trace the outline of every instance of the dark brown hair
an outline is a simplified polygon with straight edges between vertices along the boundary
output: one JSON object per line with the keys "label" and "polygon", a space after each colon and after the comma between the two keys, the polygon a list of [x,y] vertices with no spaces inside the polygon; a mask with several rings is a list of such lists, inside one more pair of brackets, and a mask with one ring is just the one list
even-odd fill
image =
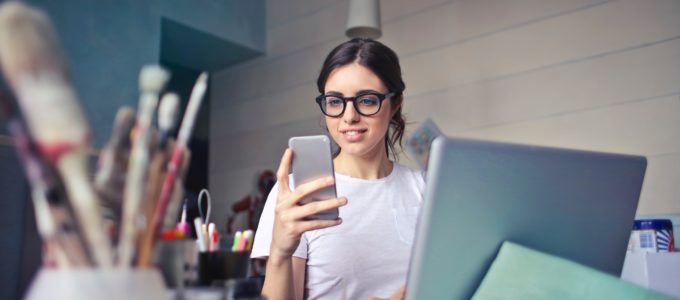
{"label": "dark brown hair", "polygon": [[[377,41],[365,38],[354,38],[335,47],[328,55],[325,60],[317,81],[317,86],[320,93],[325,93],[324,88],[330,74],[334,70],[340,67],[356,62],[369,69],[380,78],[389,91],[396,94],[390,99],[391,107],[395,107],[403,102],[403,92],[405,89],[405,84],[402,78],[400,65],[397,55],[392,49]],[[400,105],[390,120],[388,130],[385,136],[385,144],[386,154],[391,155],[396,160],[398,157],[396,150],[396,146],[402,147],[402,140],[405,128],[405,119],[402,113],[402,108]],[[334,155],[335,157],[342,150],[338,148]]]}

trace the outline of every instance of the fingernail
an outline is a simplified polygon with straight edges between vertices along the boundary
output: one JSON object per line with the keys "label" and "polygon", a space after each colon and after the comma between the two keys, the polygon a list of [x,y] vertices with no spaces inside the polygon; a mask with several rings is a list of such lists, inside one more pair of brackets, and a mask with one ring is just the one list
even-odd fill
{"label": "fingernail", "polygon": [[348,203],[348,199],[346,198],[341,198],[341,203],[343,204],[347,204]]}
{"label": "fingernail", "polygon": [[326,181],[329,183],[333,183],[334,182],[334,178],[332,177],[327,177]]}

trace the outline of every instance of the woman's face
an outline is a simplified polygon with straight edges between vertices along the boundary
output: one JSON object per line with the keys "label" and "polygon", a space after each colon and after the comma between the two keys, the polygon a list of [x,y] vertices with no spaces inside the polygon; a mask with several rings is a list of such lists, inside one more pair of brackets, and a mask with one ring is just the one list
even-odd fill
{"label": "woman's face", "polygon": [[[360,115],[356,110],[352,101],[347,101],[344,113],[338,117],[325,117],[326,123],[331,136],[341,148],[341,155],[348,155],[362,157],[370,157],[385,153],[384,139],[388,129],[393,110],[389,99],[385,99],[380,109],[375,115],[367,116]],[[354,97],[360,92],[370,91],[385,94],[390,93],[381,80],[369,69],[357,63],[352,63],[337,68],[330,73],[325,85],[325,94],[337,94],[346,97]]]}

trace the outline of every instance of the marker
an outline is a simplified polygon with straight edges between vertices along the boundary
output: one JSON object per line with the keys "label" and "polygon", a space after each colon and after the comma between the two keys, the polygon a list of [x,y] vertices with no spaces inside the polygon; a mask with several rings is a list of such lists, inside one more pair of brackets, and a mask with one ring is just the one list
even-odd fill
{"label": "marker", "polygon": [[206,238],[204,234],[203,233],[202,226],[203,228],[202,219],[198,217],[194,219],[195,230],[197,235],[197,244],[200,252],[204,252],[207,250],[206,247]]}
{"label": "marker", "polygon": [[248,242],[249,237],[248,236],[248,231],[246,231],[242,233],[241,238],[238,242],[237,248],[237,252],[241,252],[245,251],[246,246]]}
{"label": "marker", "polygon": [[251,230],[247,230],[246,233],[247,238],[248,238],[246,247],[245,251],[251,251],[254,239],[254,232]]}
{"label": "marker", "polygon": [[211,235],[213,249],[212,250],[212,251],[216,251],[219,250],[219,232],[216,228]]}
{"label": "marker", "polygon": [[215,245],[213,237],[215,232],[215,225],[214,223],[210,223],[208,227],[208,233],[209,243],[208,250],[211,251],[215,251]]}
{"label": "marker", "polygon": [[240,240],[242,236],[242,232],[241,231],[237,231],[235,234],[235,235],[232,247],[232,252],[237,252],[238,250],[238,245]]}
{"label": "marker", "polygon": [[176,225],[177,230],[181,232],[184,236],[188,236],[190,230],[189,225],[186,221],[187,207],[186,198],[183,207],[180,222]]}
{"label": "marker", "polygon": [[205,239],[205,245],[206,249],[209,249],[209,238],[210,238],[208,234],[208,224],[202,223],[201,227],[202,233]]}

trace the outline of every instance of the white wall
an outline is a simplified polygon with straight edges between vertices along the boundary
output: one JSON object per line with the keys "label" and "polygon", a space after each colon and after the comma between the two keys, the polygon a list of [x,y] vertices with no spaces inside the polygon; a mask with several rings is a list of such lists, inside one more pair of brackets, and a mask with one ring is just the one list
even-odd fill
{"label": "white wall", "polygon": [[[638,214],[680,213],[680,0],[458,0],[382,0],[383,36],[380,40],[399,54],[407,87],[404,112],[414,128],[429,116],[449,135],[645,155],[649,162]],[[348,0],[269,0],[268,5],[268,51],[265,57],[214,74],[212,82],[211,155],[210,184],[215,200],[214,211],[219,219],[225,216],[229,202],[239,200],[251,190],[255,171],[266,168],[275,170],[289,136],[320,133],[321,116],[313,100],[316,95],[315,80],[326,54],[343,40],[348,6]],[[412,164],[404,154],[402,162]]]}

